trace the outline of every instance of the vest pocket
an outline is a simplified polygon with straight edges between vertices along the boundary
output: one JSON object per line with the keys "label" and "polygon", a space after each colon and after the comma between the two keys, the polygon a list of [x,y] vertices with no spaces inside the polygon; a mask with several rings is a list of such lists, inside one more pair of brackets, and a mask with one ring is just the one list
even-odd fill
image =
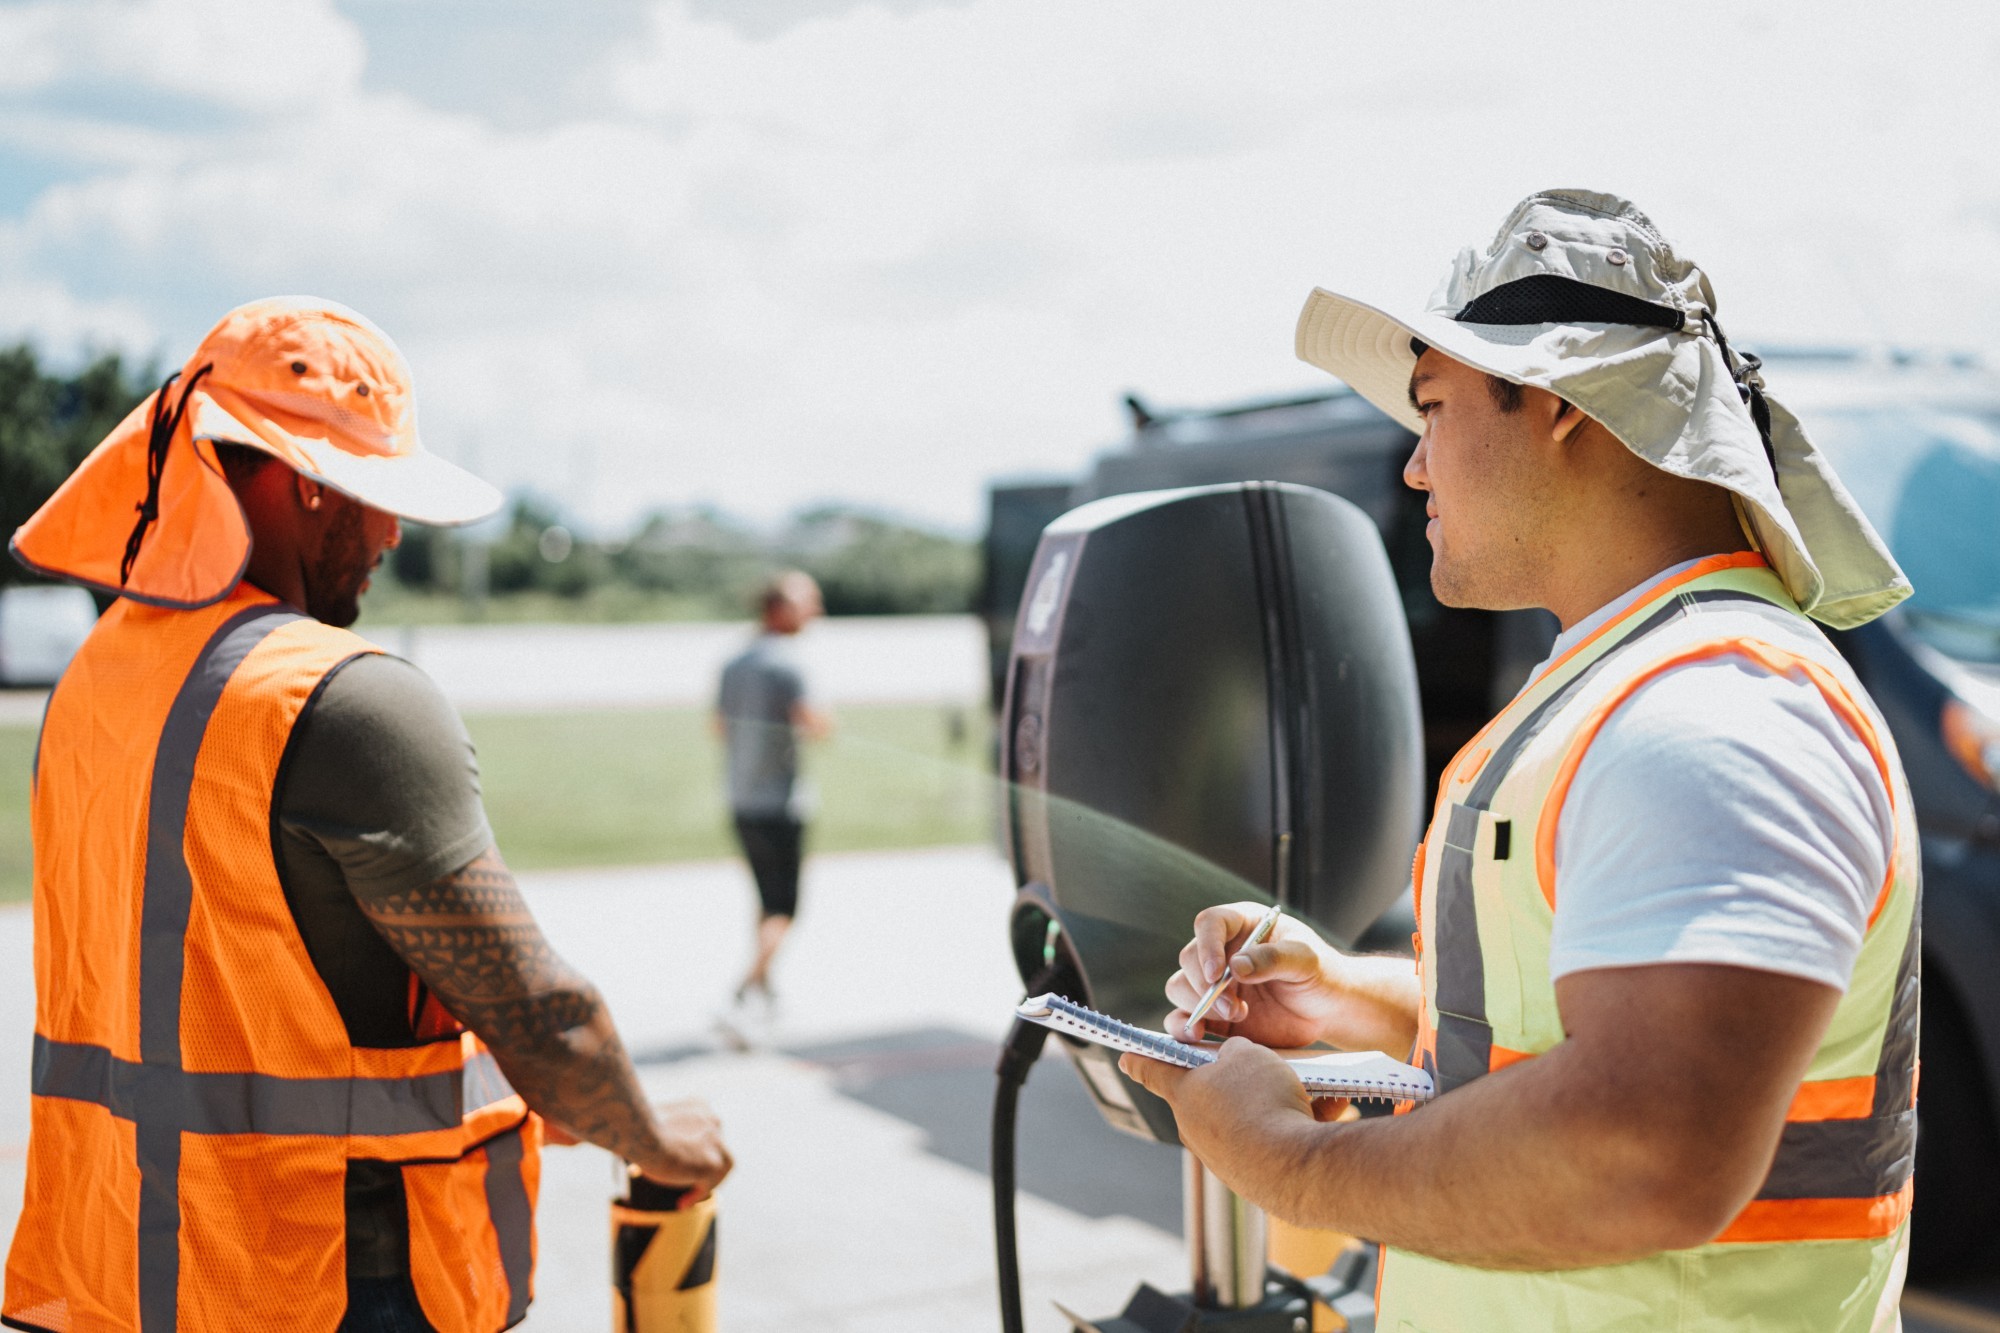
{"label": "vest pocket", "polygon": [[[1445,836],[1430,847],[1439,862],[1435,872],[1436,923],[1431,937],[1438,954],[1435,964],[1440,1090],[1448,1090],[1491,1071],[1494,1030],[1504,1033],[1510,1047],[1520,1042],[1527,963],[1518,956],[1524,937],[1533,951],[1533,931],[1546,936],[1546,923],[1520,922],[1511,879],[1532,869],[1514,812],[1497,812],[1453,803],[1446,812]],[[1540,982],[1547,987],[1544,946]]]}

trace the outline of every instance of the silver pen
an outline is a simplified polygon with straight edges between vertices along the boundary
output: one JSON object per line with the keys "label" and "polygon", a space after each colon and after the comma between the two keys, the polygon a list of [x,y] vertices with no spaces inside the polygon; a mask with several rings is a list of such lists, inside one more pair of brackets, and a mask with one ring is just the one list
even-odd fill
{"label": "silver pen", "polygon": [[[1192,1034],[1194,1027],[1210,1010],[1233,978],[1228,964],[1233,960],[1226,960],[1221,974],[1200,999],[1190,1014],[1183,1028],[1184,1035]],[[1270,936],[1282,913],[1282,905],[1274,902],[1258,920],[1238,953],[1263,942]]]}

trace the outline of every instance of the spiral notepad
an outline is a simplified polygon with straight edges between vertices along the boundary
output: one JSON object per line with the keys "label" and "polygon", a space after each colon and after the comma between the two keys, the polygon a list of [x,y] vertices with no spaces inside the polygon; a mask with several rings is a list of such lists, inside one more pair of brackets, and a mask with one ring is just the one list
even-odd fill
{"label": "spiral notepad", "polygon": [[[1426,1102],[1435,1094],[1430,1074],[1379,1052],[1327,1052],[1291,1058],[1287,1061],[1312,1096],[1416,1102]],[[1214,1048],[1181,1042],[1163,1033],[1136,1027],[1051,993],[1024,1001],[1017,1009],[1018,1016],[1050,1029],[1120,1051],[1131,1052],[1186,1068],[1196,1068],[1215,1061]]]}

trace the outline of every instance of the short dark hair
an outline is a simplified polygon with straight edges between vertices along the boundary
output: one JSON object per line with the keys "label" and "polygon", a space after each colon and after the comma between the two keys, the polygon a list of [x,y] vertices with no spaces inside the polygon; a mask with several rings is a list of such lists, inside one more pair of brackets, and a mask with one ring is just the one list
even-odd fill
{"label": "short dark hair", "polygon": [[[1502,414],[1512,414],[1520,410],[1524,401],[1523,385],[1488,374],[1487,379],[1489,392]],[[1413,337],[1408,344],[1415,356],[1419,359],[1432,348],[1421,340]]]}
{"label": "short dark hair", "polygon": [[233,488],[246,485],[262,472],[264,467],[279,461],[275,456],[265,450],[231,441],[213,441],[216,457],[225,478]]}

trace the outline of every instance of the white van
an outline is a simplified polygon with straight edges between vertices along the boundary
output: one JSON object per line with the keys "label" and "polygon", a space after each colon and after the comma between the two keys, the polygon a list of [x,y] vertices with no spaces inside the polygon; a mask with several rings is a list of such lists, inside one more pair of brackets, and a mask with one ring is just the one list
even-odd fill
{"label": "white van", "polygon": [[93,597],[81,587],[38,585],[0,587],[0,686],[48,686],[55,682],[90,632],[98,617]]}

